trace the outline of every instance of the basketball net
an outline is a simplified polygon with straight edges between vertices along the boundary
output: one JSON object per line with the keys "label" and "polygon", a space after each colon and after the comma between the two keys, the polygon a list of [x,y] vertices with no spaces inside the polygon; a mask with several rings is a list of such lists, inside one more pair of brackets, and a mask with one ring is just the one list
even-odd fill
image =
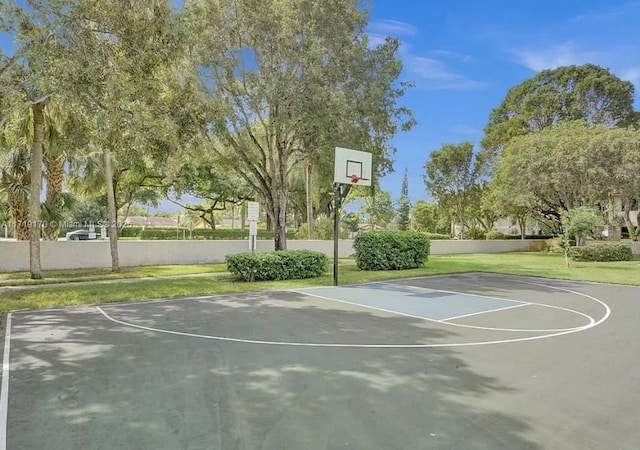
{"label": "basketball net", "polygon": [[353,174],[352,173],[351,178],[352,183],[356,183],[357,184],[360,179],[359,175]]}

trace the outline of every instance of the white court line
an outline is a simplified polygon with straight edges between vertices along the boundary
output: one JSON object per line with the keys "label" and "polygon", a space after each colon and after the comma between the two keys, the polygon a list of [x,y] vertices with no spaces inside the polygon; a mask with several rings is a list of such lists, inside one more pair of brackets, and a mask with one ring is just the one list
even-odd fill
{"label": "white court line", "polygon": [[398,283],[378,282],[373,282],[373,283],[386,285],[390,287],[398,286],[402,286],[407,288],[425,291],[436,292],[440,292],[464,296],[475,297],[503,301],[515,303],[527,303],[522,301],[505,298],[469,293],[448,290],[428,288],[424,287],[408,285],[403,285]]}
{"label": "white court line", "polygon": [[[532,329],[526,328],[509,328],[487,327],[476,325],[468,325],[460,323],[447,322],[447,320],[451,320],[462,317],[461,316],[445,319],[430,319],[429,317],[417,316],[388,309],[379,308],[376,306],[370,306],[345,300],[341,300],[331,297],[326,297],[323,295],[298,290],[291,289],[287,292],[295,292],[300,294],[340,303],[345,303],[348,305],[358,306],[408,317],[425,320],[429,322],[439,323],[453,327],[468,328],[472,328],[477,330],[498,331],[523,332],[532,333],[547,333],[551,331],[564,331],[577,330],[593,324],[595,320],[594,318],[578,311],[560,306],[548,305],[544,303],[530,303],[513,300],[517,305],[486,311],[481,311],[471,314],[482,314],[486,312],[498,311],[502,309],[516,308],[522,306],[541,306],[547,308],[560,309],[586,318],[590,322],[586,325],[581,325],[577,327],[561,328]],[[497,298],[495,297],[489,297],[479,296],[483,298]],[[431,289],[422,288],[426,291]]]}
{"label": "white court line", "polygon": [[548,287],[568,292],[594,300],[605,308],[605,315],[597,321],[585,326],[543,335],[488,341],[430,344],[369,344],[313,343],[255,340],[189,333],[143,326],[122,321],[111,317],[99,307],[96,308],[105,318],[115,323],[126,326],[154,332],[190,337],[241,343],[283,346],[292,346],[326,348],[393,348],[397,349],[404,348],[428,348],[461,347],[479,346],[522,342],[540,340],[584,331],[599,325],[609,318],[611,311],[606,303],[592,296],[567,289],[536,283],[530,283],[544,287]]}
{"label": "white court line", "polygon": [[422,316],[414,315],[397,311],[353,302],[320,295],[302,291],[292,290],[288,292],[293,292],[304,295],[332,301],[361,307],[389,313],[393,314],[398,315],[434,322],[438,322],[438,320],[432,319]]}
{"label": "white court line", "polygon": [[0,450],[6,450],[7,432],[8,402],[9,380],[9,376],[10,362],[9,358],[10,354],[10,338],[12,313],[8,313],[6,323],[5,343],[4,347],[2,371],[2,379],[0,397]]}
{"label": "white court line", "polygon": [[[532,329],[510,328],[486,327],[446,322],[446,320],[453,320],[452,318],[446,319],[433,319],[422,316],[418,316],[400,312],[343,300],[333,298],[301,291],[290,290],[289,292],[295,292],[300,294],[337,302],[390,313],[409,317],[421,319],[426,321],[464,328],[469,328],[492,331],[519,332],[561,332],[581,329],[588,325],[592,325],[595,321],[593,318],[580,312],[561,307],[538,303],[517,302],[521,304],[498,309],[505,309],[523,306],[539,306],[563,310],[574,313],[585,317],[589,320],[589,324],[576,327],[553,329]],[[492,311],[482,311],[474,314],[479,314]]]}
{"label": "white court line", "polygon": [[446,322],[452,320],[469,317],[487,313],[495,312],[500,311],[517,308],[519,307],[533,305],[530,303],[521,303],[521,304],[509,306],[493,309],[475,312],[447,318],[443,319],[439,319],[438,322]]}

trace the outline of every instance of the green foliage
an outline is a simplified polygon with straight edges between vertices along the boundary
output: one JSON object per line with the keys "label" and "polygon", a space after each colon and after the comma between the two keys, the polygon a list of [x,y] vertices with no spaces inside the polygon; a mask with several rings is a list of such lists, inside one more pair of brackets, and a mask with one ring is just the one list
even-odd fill
{"label": "green foliage", "polygon": [[359,231],[360,218],[358,214],[354,213],[348,213],[342,218],[342,222],[347,230],[352,233],[355,233]]}
{"label": "green foliage", "polygon": [[[368,12],[360,9],[360,3],[349,0],[333,0],[329,8],[322,2],[257,2],[249,0],[223,0],[218,2],[198,1],[187,2],[183,8],[186,40],[192,56],[192,79],[202,97],[196,106],[203,114],[185,113],[187,117],[199,116],[200,135],[208,137],[204,145],[213,161],[240,176],[260,197],[277,233],[275,243],[277,249],[286,248],[284,236],[290,193],[290,173],[298,161],[329,160],[333,148],[341,144],[354,148],[365,148],[374,155],[373,177],[390,168],[391,139],[398,131],[409,129],[414,122],[409,110],[396,104],[408,86],[398,81],[402,70],[397,39],[389,39],[371,46],[365,31]],[[331,177],[322,177],[324,187],[331,185]]]}
{"label": "green foliage", "polygon": [[567,239],[575,237],[577,245],[581,245],[587,237],[591,237],[599,235],[604,225],[604,221],[601,214],[591,208],[585,207],[579,207],[562,213],[561,220],[564,230],[564,234]]}
{"label": "green foliage", "polygon": [[412,207],[412,213],[414,225],[418,231],[437,233],[444,234],[448,233],[450,229],[450,224],[447,218],[438,207],[437,203],[420,200]]}
{"label": "green foliage", "polygon": [[568,248],[573,244],[563,236],[558,236],[549,240],[548,246],[547,248],[548,252],[553,253],[568,253]]}
{"label": "green foliage", "polygon": [[435,233],[425,232],[421,232],[430,240],[448,240],[452,238],[449,234]]}
{"label": "green foliage", "polygon": [[471,210],[479,204],[481,191],[484,177],[488,174],[489,167],[484,154],[474,154],[473,144],[469,141],[458,144],[446,144],[439,149],[432,152],[428,161],[425,166],[424,182],[427,191],[437,199],[439,207],[443,210],[459,224],[469,228],[472,218]]}
{"label": "green foliage", "polygon": [[608,205],[610,192],[619,192],[628,210],[633,203],[633,199],[640,198],[640,178],[636,175],[640,169],[640,131],[633,129],[609,128],[579,121],[561,123],[538,132],[512,139],[506,147],[498,161],[493,184],[499,204],[505,202],[508,206],[505,212],[515,217],[520,212],[533,211],[536,215],[559,221],[562,211],[584,205]]}
{"label": "green foliage", "polygon": [[486,232],[480,228],[474,227],[467,231],[466,236],[468,239],[479,240],[484,240],[486,237]]}
{"label": "green foliage", "polygon": [[356,264],[359,270],[398,270],[422,267],[428,258],[431,243],[425,234],[405,231],[382,231],[380,232],[362,232],[357,235],[354,242]]}
{"label": "green foliage", "polygon": [[486,239],[489,240],[501,240],[505,239],[507,235],[504,233],[499,231],[493,230],[486,233]]}
{"label": "green foliage", "polygon": [[328,270],[328,258],[320,252],[305,250],[288,250],[284,251],[245,253],[226,255],[226,262],[229,272],[242,281],[256,281],[302,279],[322,276]]}
{"label": "green foliage", "polygon": [[591,64],[566,66],[539,72],[533,77],[510,89],[501,104],[492,111],[482,144],[483,148],[492,150],[498,154],[508,143],[514,137],[538,131],[563,121],[586,120],[593,123],[609,126],[627,122],[633,114],[634,85],[630,82],[622,80],[611,73],[608,69]]}
{"label": "green foliage", "polygon": [[[243,240],[248,239],[249,229],[242,230],[240,229],[218,229],[214,230],[206,228],[196,228],[191,233],[192,240]],[[190,235],[189,231],[183,228],[176,231],[176,228],[147,227],[143,230],[140,230],[138,236],[140,240],[181,240],[184,236],[188,239]],[[257,230],[257,239],[273,239],[274,233],[270,231],[262,230]],[[288,238],[294,238],[296,233],[290,232],[286,234]],[[123,230],[130,228],[136,227],[124,227]],[[135,237],[130,235],[129,237]]]}
{"label": "green foliage", "polygon": [[405,231],[409,228],[410,224],[410,216],[411,206],[409,198],[408,185],[408,171],[409,170],[405,169],[401,190],[401,195],[398,202],[398,227],[400,231]]}
{"label": "green foliage", "polygon": [[391,196],[388,191],[380,191],[372,195],[365,197],[363,203],[362,210],[372,228],[379,226],[385,227],[393,218],[396,212],[394,208]]}
{"label": "green foliage", "polygon": [[[323,240],[333,240],[333,219],[328,217],[321,217],[315,220],[314,231],[314,239]],[[296,234],[296,239],[308,239],[308,227],[306,223],[302,223]],[[349,235],[349,231],[343,222],[340,225],[340,239],[346,239]]]}
{"label": "green foliage", "polygon": [[598,243],[580,247],[570,247],[569,254],[572,260],[586,262],[600,262],[623,261],[631,261],[633,257],[631,246],[627,244],[615,243]]}
{"label": "green foliage", "polygon": [[[129,238],[140,237],[140,236],[144,230],[145,229],[141,226],[124,226],[118,230],[118,233],[119,237],[125,237]],[[175,229],[173,229],[174,234],[175,236]]]}

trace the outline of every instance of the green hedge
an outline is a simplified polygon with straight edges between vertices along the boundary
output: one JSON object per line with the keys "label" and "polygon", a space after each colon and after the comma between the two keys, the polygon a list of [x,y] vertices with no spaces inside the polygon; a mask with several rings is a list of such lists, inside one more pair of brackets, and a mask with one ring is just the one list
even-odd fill
{"label": "green hedge", "polygon": [[226,260],[228,271],[239,279],[246,281],[256,281],[298,279],[317,277],[325,274],[328,268],[328,259],[323,253],[309,250],[283,250],[271,252],[242,253],[227,255]]}
{"label": "green hedge", "polygon": [[449,234],[445,234],[426,232],[421,233],[423,234],[430,240],[450,240],[451,236]]}
{"label": "green hedge", "polygon": [[[486,233],[486,240],[518,240],[522,239],[521,234],[508,234],[495,230]],[[547,235],[526,235],[524,239],[543,239],[545,240],[554,238],[553,236]]]}
{"label": "green hedge", "polygon": [[479,228],[474,228],[476,227],[469,229],[466,233],[466,237],[467,239],[476,240],[484,240],[486,237],[486,232]]}
{"label": "green hedge", "polygon": [[430,240],[422,233],[407,231],[371,231],[359,233],[354,240],[355,256],[357,267],[361,270],[398,270],[422,267],[428,258],[430,247]]}
{"label": "green hedge", "polygon": [[[239,229],[195,229],[190,233],[188,230],[180,229],[176,233],[176,228],[146,228],[140,232],[139,237],[142,240],[170,240],[183,239],[183,236],[189,239],[190,235],[192,240],[241,240],[248,239],[248,229],[243,230]],[[274,238],[274,233],[266,230],[257,230],[257,238],[263,240],[270,240]],[[295,239],[295,232],[288,232],[287,239]]]}
{"label": "green hedge", "polygon": [[633,260],[633,256],[631,246],[627,244],[618,244],[599,243],[590,245],[570,248],[569,253],[570,257],[575,261],[592,262],[627,261]]}
{"label": "green hedge", "polygon": [[[142,231],[143,231],[143,227],[141,226],[124,226],[118,230],[118,236],[121,237],[129,237],[127,238],[139,237]],[[174,230],[174,235],[175,233],[175,228]]]}

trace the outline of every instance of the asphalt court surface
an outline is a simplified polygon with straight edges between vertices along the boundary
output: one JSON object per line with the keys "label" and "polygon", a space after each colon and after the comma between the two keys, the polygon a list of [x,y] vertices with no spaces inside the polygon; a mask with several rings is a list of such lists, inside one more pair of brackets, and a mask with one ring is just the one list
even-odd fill
{"label": "asphalt court surface", "polygon": [[0,403],[0,449],[339,449],[635,449],[640,441],[638,405],[640,401],[640,346],[636,331],[640,323],[640,288],[481,274],[468,274],[346,286],[208,296],[195,298],[17,312],[5,318],[4,367]]}
{"label": "asphalt court surface", "polygon": [[479,295],[472,295],[447,291],[409,286],[395,285],[391,283],[371,283],[361,286],[299,289],[298,292],[334,300],[339,300],[349,302],[363,306],[382,309],[435,320],[443,320],[508,308],[524,306],[525,302]]}

